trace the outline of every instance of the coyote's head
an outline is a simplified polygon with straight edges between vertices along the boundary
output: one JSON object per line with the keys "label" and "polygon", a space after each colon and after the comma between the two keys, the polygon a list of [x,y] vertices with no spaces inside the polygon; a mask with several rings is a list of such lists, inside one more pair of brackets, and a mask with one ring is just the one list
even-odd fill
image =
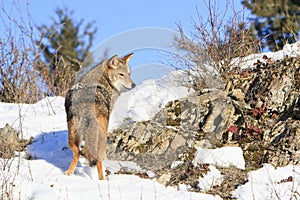
{"label": "coyote's head", "polygon": [[108,67],[107,71],[109,80],[113,87],[120,92],[128,90],[134,88],[136,84],[131,80],[130,75],[131,72],[128,64],[133,54],[133,53],[127,55],[122,58],[117,57],[119,56],[114,56],[108,60]]}

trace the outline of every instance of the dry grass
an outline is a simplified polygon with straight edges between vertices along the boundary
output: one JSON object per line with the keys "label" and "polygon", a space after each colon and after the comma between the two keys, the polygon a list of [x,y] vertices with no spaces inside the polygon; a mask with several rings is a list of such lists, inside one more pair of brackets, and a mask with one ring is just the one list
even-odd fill
{"label": "dry grass", "polygon": [[26,46],[25,45],[22,40],[18,40],[12,37],[6,42],[2,42],[0,53],[0,60],[1,64],[0,73],[0,102],[19,103],[23,102],[30,103],[34,103],[44,96],[39,86],[39,80],[38,73],[32,69],[31,52],[30,47]]}
{"label": "dry grass", "polygon": [[[193,86],[194,89],[199,90],[204,87],[215,88],[223,88],[230,78],[230,74],[232,70],[238,70],[235,63],[234,67],[231,61],[233,57],[243,57],[260,51],[260,43],[256,38],[254,34],[253,29],[245,19],[244,11],[238,12],[233,9],[233,2],[227,1],[226,8],[223,14],[219,12],[215,1],[207,0],[203,1],[208,11],[209,15],[207,19],[204,19],[197,11],[198,15],[197,20],[193,20],[194,31],[189,34],[193,37],[189,38],[181,25],[177,25],[180,33],[180,38],[176,38],[176,46],[179,50],[184,52],[179,60],[185,65],[187,73],[191,77]],[[229,20],[226,20],[225,15],[230,8],[234,14]]]}
{"label": "dry grass", "polygon": [[[1,7],[0,22],[3,32],[0,36],[0,102],[19,103],[34,103],[47,96],[65,96],[67,90],[73,83],[75,72],[72,71],[70,66],[72,61],[73,63],[76,58],[65,58],[61,56],[54,55],[53,59],[56,65],[60,67],[52,71],[49,70],[50,63],[44,62],[42,51],[42,42],[44,34],[37,29],[32,18],[31,19],[29,8],[29,2],[25,5],[27,9],[25,12],[21,9],[25,6],[19,1],[14,1],[11,4],[12,8]],[[16,15],[12,15],[11,12],[16,13]],[[57,52],[58,50],[62,47],[58,47]]]}
{"label": "dry grass", "polygon": [[51,68],[49,63],[40,62],[40,63],[37,67],[37,68],[40,73],[39,73],[42,80],[45,84],[47,86],[46,91],[47,96],[61,96],[65,97],[66,94],[68,90],[74,83],[76,72],[72,69],[70,59],[66,59],[63,57],[56,54],[55,54],[53,59],[54,61],[54,65],[57,66],[54,70],[50,70]]}

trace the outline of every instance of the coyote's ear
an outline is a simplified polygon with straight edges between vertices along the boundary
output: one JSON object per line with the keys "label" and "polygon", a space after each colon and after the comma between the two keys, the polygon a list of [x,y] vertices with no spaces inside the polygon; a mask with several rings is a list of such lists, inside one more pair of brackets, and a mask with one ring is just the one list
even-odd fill
{"label": "coyote's ear", "polygon": [[119,59],[117,55],[113,56],[113,57],[109,59],[108,63],[108,67],[112,69],[115,69],[119,67],[120,63]]}
{"label": "coyote's ear", "polygon": [[127,55],[122,58],[122,59],[125,63],[127,66],[130,60],[133,55],[133,53],[131,53]]}

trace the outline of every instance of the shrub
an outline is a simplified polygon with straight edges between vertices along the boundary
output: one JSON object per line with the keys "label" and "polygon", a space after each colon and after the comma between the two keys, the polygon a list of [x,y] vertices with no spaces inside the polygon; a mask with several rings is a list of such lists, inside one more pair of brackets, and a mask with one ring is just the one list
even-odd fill
{"label": "shrub", "polygon": [[[215,4],[214,5],[211,0],[204,1],[204,2],[208,10],[209,15],[206,20],[198,14],[198,21],[193,21],[194,30],[191,34],[191,40],[186,34],[181,25],[177,25],[181,36],[175,40],[175,44],[178,49],[184,52],[184,59],[179,58],[184,64],[190,77],[192,78],[193,88],[199,90],[204,87],[215,88],[224,87],[224,83],[228,82],[232,70],[237,70],[237,65],[232,63],[232,58],[237,57],[243,57],[260,51],[260,43],[255,36],[253,27],[249,25],[245,20],[245,15],[243,11],[240,14],[234,10],[231,5],[233,5],[228,0],[225,13],[218,13],[218,10]],[[224,20],[227,9],[231,9],[234,14],[228,21]]]}

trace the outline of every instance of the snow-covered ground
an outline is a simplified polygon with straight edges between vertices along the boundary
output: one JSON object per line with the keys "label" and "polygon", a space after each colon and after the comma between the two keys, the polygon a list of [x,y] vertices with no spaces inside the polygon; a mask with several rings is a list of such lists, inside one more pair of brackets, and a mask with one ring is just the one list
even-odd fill
{"label": "snow-covered ground", "polygon": [[292,200],[300,199],[300,166],[295,166],[291,165],[283,167],[278,167],[276,170],[271,164],[265,164],[262,168],[248,173],[248,178],[249,182],[239,187],[233,192],[233,196],[237,198],[242,200],[257,199],[266,199],[271,200],[275,199],[282,200]]}
{"label": "snow-covered ground", "polygon": [[[24,104],[14,104],[0,103],[0,127],[4,127],[6,122],[21,131],[24,138],[34,137],[33,142],[22,155],[11,160],[0,159],[1,174],[0,172],[1,197],[6,196],[5,192],[12,192],[13,197],[8,195],[7,199],[43,199],[47,200],[60,199],[121,199],[125,200],[144,199],[222,199],[218,196],[204,193],[213,186],[220,184],[224,178],[216,167],[228,167],[232,166],[241,169],[245,169],[245,162],[240,147],[226,147],[212,150],[199,148],[195,155],[195,163],[209,163],[210,172],[203,177],[199,179],[199,185],[202,189],[203,193],[188,192],[187,187],[181,185],[177,188],[173,187],[166,187],[160,184],[155,179],[145,179],[132,175],[118,175],[113,173],[124,167],[140,170],[138,163],[108,160],[104,160],[104,168],[112,172],[104,181],[97,180],[97,170],[85,165],[85,160],[81,159],[73,176],[64,176],[63,171],[67,169],[73,155],[68,148],[66,117],[64,109],[64,99],[60,97],[53,97],[44,99],[35,104],[30,105]],[[167,102],[190,94],[189,89],[175,84],[177,79],[181,77],[174,71],[170,76],[166,76],[159,80],[148,80],[138,87],[122,95],[117,101],[110,125],[110,131],[127,121],[138,121],[151,119]],[[300,199],[300,167],[292,165],[275,169],[270,165],[266,164],[260,169],[248,173],[249,181],[235,190],[232,194],[239,199]],[[300,44],[296,43],[293,47],[288,46],[281,52],[266,54],[270,58],[277,59],[291,52],[295,53],[294,48]],[[256,60],[265,54],[251,56]],[[30,160],[24,158],[29,154],[32,156]]]}

